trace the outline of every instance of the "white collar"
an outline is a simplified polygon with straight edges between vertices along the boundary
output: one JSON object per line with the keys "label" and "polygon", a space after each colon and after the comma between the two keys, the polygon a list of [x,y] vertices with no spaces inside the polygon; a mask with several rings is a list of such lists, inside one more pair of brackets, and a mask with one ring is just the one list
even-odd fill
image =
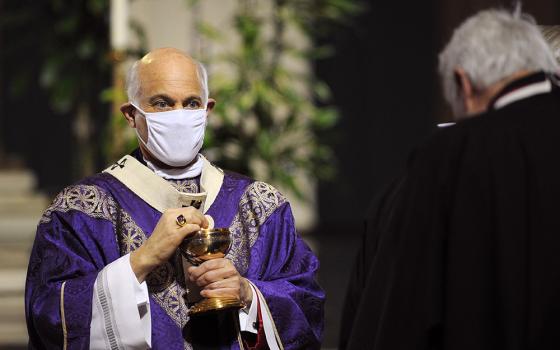
{"label": "white collar", "polygon": [[176,168],[166,169],[159,167],[145,158],[144,159],[148,168],[149,168],[157,175],[165,179],[169,179],[176,180],[180,179],[193,178],[201,175],[204,164],[202,157],[199,153],[195,162],[189,166],[182,168]]}
{"label": "white collar", "polygon": [[550,80],[546,79],[546,80],[527,85],[512,91],[504,95],[497,99],[493,106],[496,110],[517,101],[523,99],[536,95],[550,92],[552,89],[552,85]]}

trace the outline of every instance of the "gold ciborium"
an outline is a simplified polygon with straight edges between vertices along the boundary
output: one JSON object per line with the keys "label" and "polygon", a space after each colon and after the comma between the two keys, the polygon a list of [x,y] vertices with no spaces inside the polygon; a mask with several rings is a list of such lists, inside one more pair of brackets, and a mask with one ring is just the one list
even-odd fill
{"label": "gold ciborium", "polygon": [[[178,248],[187,261],[194,265],[199,265],[208,260],[225,257],[231,246],[231,235],[228,228],[214,228],[210,229],[203,229],[199,230],[185,238]],[[194,305],[189,310],[189,315],[193,315],[230,309],[239,309],[245,306],[239,299],[228,297],[217,297],[215,298],[205,298]]]}

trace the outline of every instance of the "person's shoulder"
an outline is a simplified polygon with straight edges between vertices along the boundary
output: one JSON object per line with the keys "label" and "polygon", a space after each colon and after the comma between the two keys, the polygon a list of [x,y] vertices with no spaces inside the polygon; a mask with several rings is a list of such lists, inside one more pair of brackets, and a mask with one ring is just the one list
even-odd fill
{"label": "person's shoulder", "polygon": [[426,141],[418,147],[418,150],[428,153],[449,154],[455,152],[462,152],[466,146],[467,148],[474,143],[479,142],[481,138],[487,138],[497,134],[503,134],[505,130],[513,126],[511,117],[512,110],[491,110],[462,120],[451,126],[440,128],[433,133]]}
{"label": "person's shoulder", "polygon": [[547,135],[555,131],[560,125],[557,115],[560,110],[558,103],[552,94],[544,94],[513,103],[499,109],[493,109],[472,117],[460,121],[454,125],[439,129],[424,142],[417,147],[409,159],[409,166],[412,165],[416,168],[444,169],[450,165],[469,167],[474,165],[489,164],[488,158],[498,158],[511,150],[506,146],[534,139],[538,135]]}
{"label": "person's shoulder", "polygon": [[97,197],[108,195],[108,191],[106,188],[111,181],[112,177],[105,173],[98,173],[85,177],[63,188],[56,194],[55,198],[66,196],[70,193],[82,193],[86,192],[91,193],[92,196]]}
{"label": "person's shoulder", "polygon": [[479,144],[483,142],[488,147],[499,145],[503,142],[504,138],[521,137],[532,130],[544,130],[560,126],[558,115],[560,111],[559,97],[558,93],[546,93],[517,101],[498,109],[491,109],[476,116],[464,120],[451,127],[443,128],[436,138],[440,144],[463,145],[470,145],[466,140],[475,141]]}
{"label": "person's shoulder", "polygon": [[433,133],[422,142],[417,145],[411,153],[408,160],[409,166],[416,164],[421,164],[425,165],[429,164],[438,163],[454,156],[455,154],[460,153],[460,149],[464,146],[465,140],[468,136],[470,127],[466,126],[463,121],[452,126],[449,126],[435,130]]}
{"label": "person's shoulder", "polygon": [[109,191],[106,188],[106,183],[111,180],[107,174],[99,173],[84,178],[72,184],[65,187],[55,195],[51,203],[44,211],[39,223],[41,224],[50,222],[54,213],[66,214],[66,216],[81,215],[108,220],[112,220],[115,209],[115,202]]}
{"label": "person's shoulder", "polygon": [[289,203],[286,197],[274,186],[266,182],[254,179],[250,177],[234,172],[226,170],[224,173],[224,183],[231,188],[237,193],[239,204],[239,208],[243,217],[252,218],[262,224],[275,212],[280,208],[289,207]]}
{"label": "person's shoulder", "polygon": [[89,193],[89,198],[102,200],[106,198],[111,201],[112,199],[110,188],[116,180],[113,176],[103,172],[101,172],[86,177],[78,181],[73,184],[66,187],[61,191],[59,195],[65,193],[73,193],[77,192],[82,193]]}
{"label": "person's shoulder", "polygon": [[220,170],[224,175],[224,180],[233,183],[237,184],[241,186],[247,186],[251,183],[255,181],[254,179],[250,177],[231,170],[225,170],[216,166],[213,164],[216,168]]}
{"label": "person's shoulder", "polygon": [[460,121],[454,125],[438,129],[414,149],[409,156],[407,163],[407,176],[424,176],[435,178],[442,176],[446,177],[453,173],[467,162],[478,162],[485,157],[485,150],[489,146],[487,140],[492,138],[490,135],[495,127],[488,124],[495,124],[494,122],[487,120],[482,115],[469,119]]}
{"label": "person's shoulder", "polygon": [[227,180],[235,183],[244,189],[242,197],[247,200],[251,201],[283,203],[287,201],[285,196],[276,188],[272,185],[266,182],[257,180],[245,175],[226,170],[224,173]]}

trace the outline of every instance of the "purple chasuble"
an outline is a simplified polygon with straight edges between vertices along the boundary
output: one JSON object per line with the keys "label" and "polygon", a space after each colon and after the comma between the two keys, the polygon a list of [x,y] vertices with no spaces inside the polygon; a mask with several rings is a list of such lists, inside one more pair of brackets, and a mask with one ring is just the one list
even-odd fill
{"label": "purple chasuble", "polygon": [[[39,223],[30,259],[26,283],[25,308],[31,349],[88,349],[89,345],[93,290],[94,283],[100,270],[123,255],[137,249],[151,234],[161,215],[111,175],[102,172],[63,190],[44,213]],[[240,274],[255,284],[265,297],[285,349],[319,349],[322,334],[324,294],[313,278],[319,267],[319,261],[296,232],[290,205],[282,195],[271,186],[234,173],[226,172],[218,196],[206,213],[214,218],[215,227],[229,227],[233,236],[232,248],[227,256],[235,265]],[[153,271],[147,278],[152,320],[152,349],[184,349],[197,348],[197,339],[210,337],[220,344],[203,348],[239,349],[236,337],[228,337],[230,325],[221,321],[204,321],[198,328],[194,319],[189,320],[183,295],[186,291],[180,258],[177,253],[170,261]],[[170,181],[180,192],[198,192],[198,181],[192,180]]]}

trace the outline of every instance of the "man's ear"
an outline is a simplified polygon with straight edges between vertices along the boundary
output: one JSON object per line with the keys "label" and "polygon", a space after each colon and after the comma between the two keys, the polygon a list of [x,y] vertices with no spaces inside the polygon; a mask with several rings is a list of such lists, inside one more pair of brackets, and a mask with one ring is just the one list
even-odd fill
{"label": "man's ear", "polygon": [[135,115],[136,108],[129,102],[128,102],[121,105],[120,110],[121,111],[130,127],[135,128],[136,126],[134,114]]}
{"label": "man's ear", "polygon": [[454,69],[454,78],[457,85],[462,95],[469,97],[473,96],[474,90],[472,84],[468,75],[462,68],[458,67]]}
{"label": "man's ear", "polygon": [[454,68],[454,79],[464,105],[465,111],[469,111],[472,106],[471,106],[475,91],[468,75],[461,67]]}
{"label": "man's ear", "polygon": [[207,103],[206,110],[208,112],[210,112],[214,107],[216,103],[216,102],[213,98],[209,98]]}

